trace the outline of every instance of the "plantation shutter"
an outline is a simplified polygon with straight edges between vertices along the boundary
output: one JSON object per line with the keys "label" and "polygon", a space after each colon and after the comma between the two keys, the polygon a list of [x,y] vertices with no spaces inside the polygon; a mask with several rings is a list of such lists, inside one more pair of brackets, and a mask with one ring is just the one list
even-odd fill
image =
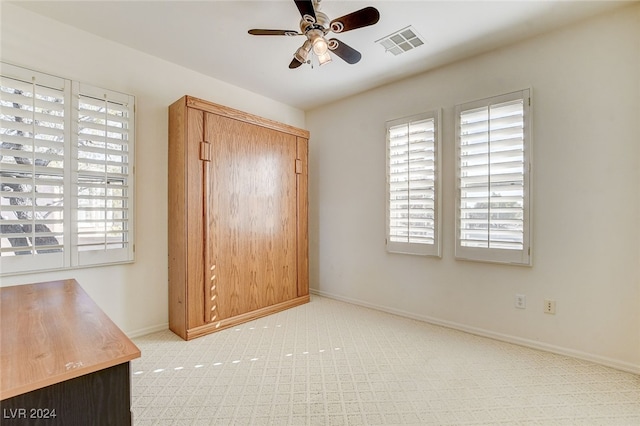
{"label": "plantation shutter", "polygon": [[529,263],[528,206],[528,163],[527,146],[529,142],[528,106],[529,100],[528,90],[475,103],[464,105],[457,108],[458,160],[457,254],[469,253],[474,249],[488,249],[486,260]]}
{"label": "plantation shutter", "polygon": [[0,275],[133,261],[134,173],[134,97],[0,62]]}
{"label": "plantation shutter", "polygon": [[[4,272],[20,271],[27,263],[36,269],[60,268],[65,262],[65,222],[68,218],[64,203],[65,169],[68,165],[65,159],[68,137],[65,121],[68,114],[68,93],[67,80],[10,66],[4,64],[2,70],[13,77],[1,76],[0,117],[1,124],[0,167],[0,238]],[[38,256],[37,266],[32,258]]]}
{"label": "plantation shutter", "polygon": [[79,83],[77,90],[77,173],[75,186],[77,223],[77,252],[79,264],[92,263],[99,259],[103,262],[114,262],[126,260],[132,255],[133,210],[133,152],[131,142],[133,138],[133,97]]}
{"label": "plantation shutter", "polygon": [[429,255],[439,255],[438,202],[438,140],[437,127],[439,117],[437,112],[387,122],[388,172],[387,181],[387,249],[392,252]]}

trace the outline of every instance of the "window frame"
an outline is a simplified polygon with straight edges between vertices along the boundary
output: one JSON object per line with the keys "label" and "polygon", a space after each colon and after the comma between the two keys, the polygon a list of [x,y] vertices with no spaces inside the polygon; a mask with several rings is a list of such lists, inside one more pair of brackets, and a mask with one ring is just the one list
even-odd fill
{"label": "window frame", "polygon": [[[386,230],[385,239],[386,252],[393,253],[435,257],[441,258],[441,177],[441,110],[440,108],[421,113],[388,121],[385,123],[386,131],[386,181],[385,202],[386,206],[385,223]],[[425,243],[392,241],[391,228],[391,154],[390,128],[402,125],[410,126],[410,124],[432,119],[434,128],[433,153],[434,151],[433,192],[433,244]]]}
{"label": "window frame", "polygon": [[[72,270],[78,268],[128,263],[134,262],[135,239],[135,96],[109,90],[36,71],[7,63],[1,62],[0,73],[3,77],[39,87],[63,86],[61,93],[64,105],[63,130],[63,192],[61,196],[63,207],[62,252],[48,253],[38,253],[31,243],[28,246],[30,254],[0,256],[0,276],[5,276],[59,270]],[[122,248],[115,249],[107,248],[96,250],[79,250],[78,245],[78,194],[79,182],[78,178],[79,124],[79,100],[81,96],[100,96],[110,101],[123,102],[128,120],[126,129],[127,161],[128,168],[124,178],[126,182],[124,202],[126,219],[123,225],[126,229],[127,239],[122,242]],[[110,231],[105,228],[105,238]],[[109,222],[106,218],[105,224]],[[36,136],[32,135],[31,140]]]}
{"label": "window frame", "polygon": [[[455,259],[528,266],[532,266],[532,222],[531,218],[532,204],[532,155],[533,149],[532,126],[532,103],[531,88],[456,105],[455,110],[456,171],[455,224]],[[523,103],[523,162],[522,177],[523,181],[522,232],[522,249],[516,249],[463,246],[461,236],[462,232],[461,221],[462,188],[461,177],[462,161],[461,114],[466,111],[521,99]],[[487,191],[491,192],[490,185]]]}

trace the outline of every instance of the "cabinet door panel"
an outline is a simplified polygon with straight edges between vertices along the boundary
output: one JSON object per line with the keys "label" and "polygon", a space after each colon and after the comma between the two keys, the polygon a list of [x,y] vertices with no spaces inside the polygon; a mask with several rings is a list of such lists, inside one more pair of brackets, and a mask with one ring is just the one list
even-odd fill
{"label": "cabinet door panel", "polygon": [[190,328],[200,326],[206,323],[207,318],[204,309],[205,292],[202,283],[205,271],[203,269],[203,241],[202,234],[203,230],[202,209],[203,202],[202,197],[202,185],[203,165],[199,157],[199,142],[203,137],[203,113],[197,110],[187,109],[187,138],[185,142],[186,160],[186,185],[189,189],[186,194],[186,204],[189,208],[185,213],[190,235],[185,235],[187,241],[186,254],[186,264],[187,322]]}
{"label": "cabinet door panel", "polygon": [[205,241],[207,245],[205,266],[210,272],[206,310],[211,313],[210,321],[214,322],[295,298],[297,294],[297,213],[295,165],[296,155],[296,137],[242,121],[205,113],[205,138],[211,145],[211,161],[206,163],[208,167],[206,187],[205,212],[209,226]]}
{"label": "cabinet door panel", "polygon": [[297,180],[298,228],[298,269],[297,296],[305,296],[309,294],[309,268],[308,245],[308,143],[308,139],[299,137],[297,139],[297,157],[301,168],[297,176]]}

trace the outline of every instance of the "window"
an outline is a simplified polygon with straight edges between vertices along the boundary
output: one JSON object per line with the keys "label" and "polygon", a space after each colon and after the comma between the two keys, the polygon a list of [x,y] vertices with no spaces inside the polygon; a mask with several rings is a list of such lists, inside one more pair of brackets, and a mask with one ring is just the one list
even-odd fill
{"label": "window", "polygon": [[456,220],[456,257],[471,260],[531,265],[530,212],[531,127],[530,112],[530,90],[517,92],[456,106],[457,175]]}
{"label": "window", "polygon": [[438,110],[432,112],[387,122],[387,238],[386,242],[387,250],[391,252],[422,255],[440,256],[440,229],[439,225],[440,209],[440,171],[439,160],[440,142],[439,130],[440,114]]}
{"label": "window", "polygon": [[69,268],[133,261],[133,181],[134,97],[59,78],[3,63],[0,87],[0,187],[0,257],[2,274]]}

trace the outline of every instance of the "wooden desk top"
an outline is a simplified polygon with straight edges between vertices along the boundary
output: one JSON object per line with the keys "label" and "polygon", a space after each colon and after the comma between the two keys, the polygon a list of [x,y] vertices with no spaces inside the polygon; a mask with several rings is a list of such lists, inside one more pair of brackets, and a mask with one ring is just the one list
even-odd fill
{"label": "wooden desk top", "polygon": [[75,280],[66,280],[0,288],[0,401],[5,399],[120,364],[140,357],[140,350],[107,316],[85,292]]}

